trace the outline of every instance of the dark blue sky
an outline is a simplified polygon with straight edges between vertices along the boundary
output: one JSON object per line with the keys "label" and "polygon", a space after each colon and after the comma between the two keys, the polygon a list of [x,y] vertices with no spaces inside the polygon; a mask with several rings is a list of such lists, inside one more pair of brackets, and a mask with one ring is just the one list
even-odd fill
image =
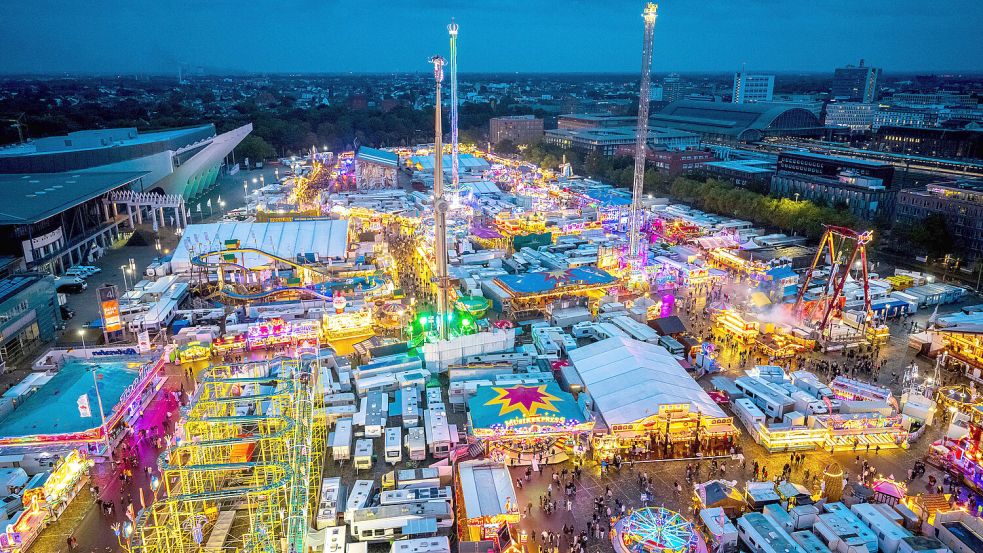
{"label": "dark blue sky", "polygon": [[[179,62],[213,71],[310,72],[349,72],[427,71],[427,57],[448,51],[446,25],[453,15],[460,25],[459,67],[462,72],[634,72],[639,69],[643,2],[635,0],[93,0],[0,0],[0,72],[176,73]],[[656,29],[654,71],[731,71],[745,61],[750,71],[823,71],[864,58],[868,63],[892,71],[983,71],[983,44],[978,36],[983,24],[983,0],[670,0],[661,3]]]}

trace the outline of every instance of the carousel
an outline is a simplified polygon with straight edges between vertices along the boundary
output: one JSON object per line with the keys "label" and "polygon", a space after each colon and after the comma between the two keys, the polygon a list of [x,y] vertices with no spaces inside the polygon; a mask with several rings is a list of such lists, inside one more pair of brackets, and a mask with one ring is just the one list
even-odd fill
{"label": "carousel", "polygon": [[480,386],[468,403],[469,426],[473,435],[484,442],[489,456],[510,466],[558,463],[586,453],[594,422],[583,402],[560,389],[558,383],[550,382],[545,384],[498,386]]}
{"label": "carousel", "polygon": [[701,548],[702,540],[692,524],[676,512],[660,507],[645,507],[621,518],[615,525],[615,550],[624,553],[677,553],[706,551],[705,543]]}

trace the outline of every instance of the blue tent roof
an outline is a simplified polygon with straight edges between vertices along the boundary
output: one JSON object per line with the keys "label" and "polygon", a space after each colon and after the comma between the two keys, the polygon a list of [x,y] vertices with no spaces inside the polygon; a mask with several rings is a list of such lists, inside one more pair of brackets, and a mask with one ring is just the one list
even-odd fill
{"label": "blue tent roof", "polygon": [[582,404],[574,399],[572,395],[561,390],[556,382],[544,384],[497,386],[479,386],[475,394],[468,402],[468,406],[472,427],[478,429],[498,428],[502,427],[515,428],[536,425],[542,426],[560,425],[577,425],[590,421]]}
{"label": "blue tent roof", "polygon": [[787,265],[784,266],[776,267],[769,270],[765,273],[774,281],[790,278],[797,277],[797,275],[791,267]]}
{"label": "blue tent roof", "polygon": [[398,166],[398,156],[396,153],[365,147],[360,147],[355,155],[356,160],[369,162],[394,167]]}
{"label": "blue tent roof", "polygon": [[616,279],[604,270],[590,266],[584,266],[570,269],[547,272],[534,272],[515,275],[504,275],[497,278],[500,283],[514,293],[527,294],[545,293],[563,287],[577,285],[601,285],[613,283]]}

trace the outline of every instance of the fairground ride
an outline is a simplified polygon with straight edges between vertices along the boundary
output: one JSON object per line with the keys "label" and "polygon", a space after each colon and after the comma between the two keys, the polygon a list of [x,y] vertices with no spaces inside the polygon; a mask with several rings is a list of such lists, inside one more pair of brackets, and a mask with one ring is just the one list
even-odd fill
{"label": "fairground ride", "polygon": [[[142,553],[189,553],[202,551],[202,546],[252,553],[278,553],[282,551],[305,551],[308,522],[315,495],[312,486],[319,484],[327,430],[324,419],[317,419],[318,408],[315,391],[320,370],[317,355],[308,353],[295,358],[279,357],[269,361],[211,367],[203,380],[176,434],[180,437],[159,457],[160,483],[157,499],[138,514],[129,550]],[[217,524],[220,519],[227,521],[225,525]]]}
{"label": "fairground ride", "polygon": [[[862,284],[864,297],[864,310],[868,323],[872,318],[871,301],[869,287],[866,247],[873,237],[873,231],[857,231],[844,227],[825,225],[825,231],[811,265],[799,289],[793,309],[793,313],[802,320],[811,320],[817,323],[816,329],[820,336],[824,335],[829,326],[833,313],[841,309],[844,302],[843,289],[858,256],[860,257],[860,280]],[[807,301],[805,297],[817,267],[822,259],[826,253],[829,264],[828,278],[817,297]]]}
{"label": "fairground ride", "polygon": [[[193,255],[190,260],[192,265],[205,273],[214,272],[217,277],[217,293],[235,300],[253,301],[289,295],[313,297],[330,301],[338,294],[349,293],[358,293],[368,297],[377,297],[391,291],[391,287],[387,286],[388,279],[375,274],[362,272],[352,276],[345,276],[318,266],[287,259],[257,248],[241,248],[236,244],[231,244],[224,248]],[[268,263],[258,267],[246,267],[244,258],[247,253],[269,259]],[[285,266],[291,276],[287,279],[280,274],[280,266]]]}

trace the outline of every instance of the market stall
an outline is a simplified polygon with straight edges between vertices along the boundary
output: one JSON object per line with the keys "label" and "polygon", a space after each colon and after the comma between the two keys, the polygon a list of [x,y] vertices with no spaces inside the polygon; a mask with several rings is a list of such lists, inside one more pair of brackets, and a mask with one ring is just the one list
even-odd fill
{"label": "market stall", "polygon": [[468,403],[469,426],[474,436],[486,442],[488,455],[510,465],[537,463],[555,463],[564,461],[571,455],[582,455],[586,450],[588,437],[594,426],[594,420],[587,411],[582,396],[579,401],[570,394],[561,390],[555,382],[540,385],[480,386]]}

